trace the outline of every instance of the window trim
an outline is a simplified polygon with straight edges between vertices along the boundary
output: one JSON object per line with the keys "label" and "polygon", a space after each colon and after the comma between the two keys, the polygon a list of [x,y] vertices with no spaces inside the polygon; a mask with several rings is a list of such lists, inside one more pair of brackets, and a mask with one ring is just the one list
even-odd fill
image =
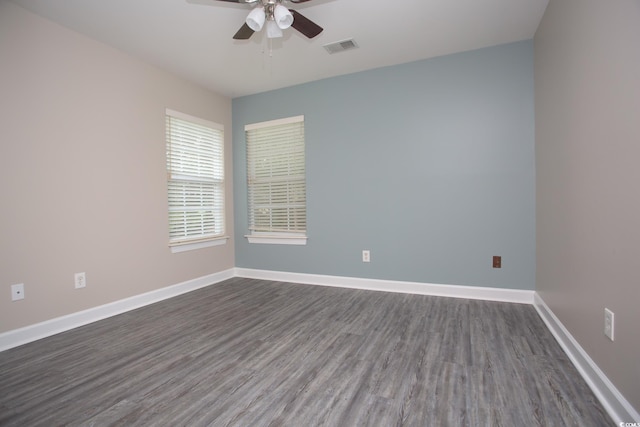
{"label": "window trim", "polygon": [[[217,184],[221,186],[222,198],[221,206],[222,220],[222,232],[219,234],[177,238],[173,240],[169,237],[168,245],[170,249],[171,253],[177,253],[210,247],[222,245],[226,244],[229,238],[227,234],[226,201],[226,178],[225,155],[225,144],[224,125],[167,108],[165,110],[165,135],[168,131],[167,124],[169,118],[174,118],[222,132],[220,152],[221,152],[222,180]],[[167,199],[169,196],[169,184],[171,180],[171,171],[167,168]],[[165,136],[165,160],[169,154],[167,150],[170,143]]]}
{"label": "window trim", "polygon": [[249,243],[258,244],[271,244],[294,245],[306,245],[308,237],[307,237],[306,233],[275,233],[253,232],[253,234],[245,235]]}
{"label": "window trim", "polygon": [[176,244],[170,244],[171,253],[179,253],[194,250],[217,246],[225,245],[230,237],[228,236],[224,236],[222,237],[218,237],[197,242],[187,242]]}
{"label": "window trim", "polygon": [[[254,244],[270,244],[293,245],[306,245],[308,240],[306,226],[304,231],[293,231],[289,232],[279,231],[261,231],[252,229],[249,223],[249,234],[245,235],[249,243]],[[304,126],[305,119],[304,115],[300,115],[255,123],[245,125],[245,142],[246,140],[246,132],[259,129],[277,126],[302,122]],[[305,161],[305,194],[306,192],[306,159]],[[249,182],[247,179],[247,193],[250,194],[249,186]],[[248,140],[247,143],[247,163],[249,158],[248,153]],[[247,164],[247,175],[249,174],[249,165]],[[307,218],[305,207],[305,223]],[[248,207],[252,206],[249,200]],[[306,146],[306,136],[304,142]],[[306,207],[306,196],[305,198],[305,205]],[[252,216],[249,213],[249,218]]]}
{"label": "window trim", "polygon": [[294,116],[285,118],[277,119],[255,123],[245,125],[245,132],[247,131],[259,129],[269,127],[295,123],[304,122],[304,115],[300,115],[298,116]]}

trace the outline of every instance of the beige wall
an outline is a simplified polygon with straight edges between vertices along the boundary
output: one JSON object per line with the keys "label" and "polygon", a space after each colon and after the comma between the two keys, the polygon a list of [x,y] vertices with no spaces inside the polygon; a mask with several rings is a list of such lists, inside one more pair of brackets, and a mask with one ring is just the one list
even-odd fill
{"label": "beige wall", "polygon": [[[36,16],[10,3],[0,2],[0,333],[175,284],[234,267],[233,240],[224,246],[174,254],[168,248],[164,123],[165,107],[221,123],[225,126],[227,181],[227,229],[232,236],[233,224],[231,181],[231,101]],[[10,284],[25,283],[26,300],[10,302]],[[74,290],[73,273],[86,271],[88,284],[85,289]]]}
{"label": "beige wall", "polygon": [[[536,153],[537,171],[537,291],[565,326],[619,390],[636,409],[640,409],[640,45],[640,2],[636,0],[551,0],[535,38]],[[603,335],[605,306],[615,312],[615,342],[610,341]]]}

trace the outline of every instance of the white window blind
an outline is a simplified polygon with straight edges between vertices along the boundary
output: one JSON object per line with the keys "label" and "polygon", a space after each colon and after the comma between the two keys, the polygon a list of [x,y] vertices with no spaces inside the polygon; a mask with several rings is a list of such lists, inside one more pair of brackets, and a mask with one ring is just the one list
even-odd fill
{"label": "white window blind", "polygon": [[252,234],[305,234],[307,225],[306,216],[305,140],[304,135],[304,115],[290,118],[248,125],[245,128],[247,147],[247,159],[249,214],[249,226]]}
{"label": "white window blind", "polygon": [[170,246],[200,242],[221,237],[225,235],[224,194],[224,126],[171,110],[166,110],[166,139],[169,221],[169,242]]}

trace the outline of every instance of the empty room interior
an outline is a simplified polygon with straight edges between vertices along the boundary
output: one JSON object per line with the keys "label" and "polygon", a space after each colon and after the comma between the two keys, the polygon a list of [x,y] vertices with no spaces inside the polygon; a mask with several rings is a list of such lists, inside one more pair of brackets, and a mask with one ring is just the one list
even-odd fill
{"label": "empty room interior", "polygon": [[486,0],[378,2],[363,0],[0,0],[0,426],[90,425],[339,426],[640,425],[640,192],[640,48],[640,3],[636,0]]}

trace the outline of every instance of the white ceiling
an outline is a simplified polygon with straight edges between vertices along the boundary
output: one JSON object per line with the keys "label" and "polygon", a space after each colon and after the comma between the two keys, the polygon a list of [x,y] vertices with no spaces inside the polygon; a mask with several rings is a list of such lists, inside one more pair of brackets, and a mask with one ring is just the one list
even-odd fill
{"label": "white ceiling", "polygon": [[[11,0],[17,4],[40,15],[229,97],[237,97],[349,73],[532,38],[537,28],[549,0],[315,0],[300,4],[284,3],[290,8],[295,9],[324,28],[324,32],[311,41],[292,28],[285,30],[283,39],[274,39],[270,48],[264,32],[254,34],[249,41],[236,41],[231,38],[242,24],[251,7],[247,5],[215,0]],[[354,37],[360,48],[330,55],[322,45]]]}

